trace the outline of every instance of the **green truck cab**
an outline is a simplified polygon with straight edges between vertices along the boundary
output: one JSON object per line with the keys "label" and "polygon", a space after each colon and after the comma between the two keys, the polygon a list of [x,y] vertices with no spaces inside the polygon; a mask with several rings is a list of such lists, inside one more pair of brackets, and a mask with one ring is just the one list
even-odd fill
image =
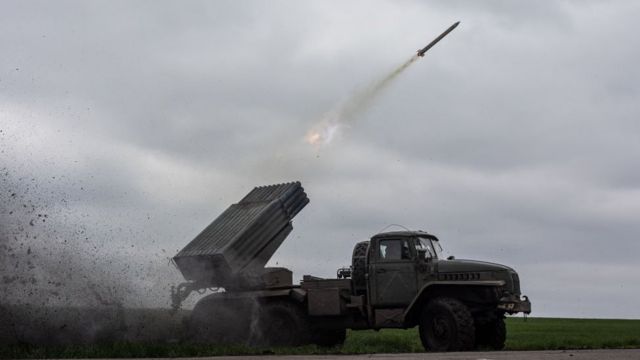
{"label": "green truck cab", "polygon": [[401,231],[377,234],[368,242],[359,243],[354,250],[352,274],[356,291],[365,294],[373,321],[373,328],[397,327],[404,328],[419,326],[422,343],[428,350],[467,350],[485,346],[497,349],[503,348],[506,335],[503,316],[520,312],[527,314],[531,312],[531,304],[527,298],[521,296],[519,277],[515,270],[504,265],[470,260],[457,260],[452,257],[444,258],[441,246],[437,237],[422,231]]}

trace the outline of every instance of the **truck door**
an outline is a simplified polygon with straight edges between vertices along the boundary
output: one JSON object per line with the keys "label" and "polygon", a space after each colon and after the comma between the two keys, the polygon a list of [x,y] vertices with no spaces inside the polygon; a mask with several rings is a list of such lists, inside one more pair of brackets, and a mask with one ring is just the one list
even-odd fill
{"label": "truck door", "polygon": [[373,306],[378,307],[397,307],[409,305],[417,293],[417,284],[415,254],[415,248],[411,245],[411,239],[407,238],[391,238],[389,239],[381,239],[374,243],[375,248],[371,254],[372,261],[370,263],[369,280],[371,292],[370,300]]}

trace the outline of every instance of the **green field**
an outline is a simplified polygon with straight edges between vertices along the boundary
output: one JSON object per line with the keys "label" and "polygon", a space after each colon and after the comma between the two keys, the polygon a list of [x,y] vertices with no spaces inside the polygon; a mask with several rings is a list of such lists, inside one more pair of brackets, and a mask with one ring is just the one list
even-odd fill
{"label": "green field", "polygon": [[[0,358],[84,358],[107,357],[169,357],[255,354],[346,354],[423,352],[416,329],[403,330],[350,331],[343,347],[321,348],[314,346],[307,346],[291,348],[254,349],[245,347],[211,346],[181,343],[167,344],[135,343],[124,343],[95,345],[46,347],[27,345],[13,345],[0,347]],[[508,335],[506,349],[511,350],[587,349],[608,348],[640,348],[640,320],[559,319],[545,318],[530,318],[525,321],[521,318],[507,318]]]}

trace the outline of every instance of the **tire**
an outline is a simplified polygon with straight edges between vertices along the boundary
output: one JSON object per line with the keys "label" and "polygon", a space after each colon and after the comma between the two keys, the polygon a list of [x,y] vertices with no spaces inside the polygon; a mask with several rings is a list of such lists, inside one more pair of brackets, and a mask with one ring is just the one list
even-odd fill
{"label": "tire", "polygon": [[346,329],[340,329],[338,330],[318,330],[313,333],[312,337],[311,342],[319,346],[326,347],[331,347],[344,344],[346,337]]}
{"label": "tire", "polygon": [[224,299],[216,296],[202,298],[194,308],[187,322],[187,340],[192,342],[212,344],[246,344],[248,340],[249,326],[250,320],[248,316],[250,313],[251,303],[246,301],[233,299]]}
{"label": "tire", "polygon": [[366,290],[366,278],[365,280],[367,254],[369,246],[369,241],[363,241],[365,242],[360,242],[355,245],[352,256],[352,282],[357,293],[359,289],[360,290]]}
{"label": "tire", "polygon": [[279,346],[296,346],[306,344],[310,342],[309,327],[306,317],[300,306],[287,301],[281,301],[279,302],[267,303],[258,307],[254,313],[254,318],[250,327],[250,336],[249,345],[258,347]]}
{"label": "tire", "polygon": [[476,347],[488,347],[494,350],[501,350],[505,348],[506,334],[506,327],[504,318],[502,315],[494,320],[484,324],[476,325]]}
{"label": "tire", "polygon": [[427,351],[435,351],[439,352],[450,351],[465,351],[473,349],[475,342],[475,329],[473,317],[467,306],[458,300],[451,298],[441,297],[430,301],[423,309],[419,322],[419,331],[422,344]]}

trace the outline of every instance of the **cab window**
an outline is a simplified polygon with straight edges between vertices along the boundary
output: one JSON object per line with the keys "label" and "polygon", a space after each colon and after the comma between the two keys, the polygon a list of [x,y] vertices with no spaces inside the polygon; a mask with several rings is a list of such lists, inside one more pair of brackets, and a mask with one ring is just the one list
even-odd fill
{"label": "cab window", "polygon": [[379,259],[387,261],[394,260],[400,260],[411,259],[410,249],[408,240],[404,239],[385,239],[379,241],[379,253],[378,255]]}
{"label": "cab window", "polygon": [[420,237],[416,244],[416,249],[419,250],[425,250],[425,257],[428,258],[435,258],[435,253],[436,253],[433,247],[433,245],[430,239]]}

